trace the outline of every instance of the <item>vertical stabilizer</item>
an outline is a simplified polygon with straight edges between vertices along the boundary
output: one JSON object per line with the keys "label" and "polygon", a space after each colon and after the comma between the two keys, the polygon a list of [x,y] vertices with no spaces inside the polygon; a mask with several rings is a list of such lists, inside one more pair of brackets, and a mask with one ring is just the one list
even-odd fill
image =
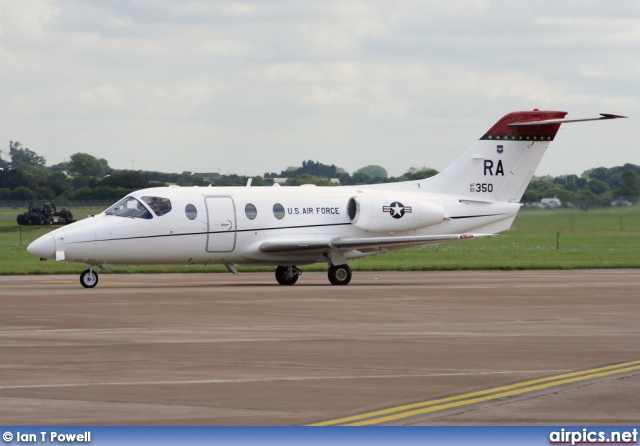
{"label": "vertical stabilizer", "polygon": [[439,174],[423,181],[423,187],[430,191],[456,195],[462,197],[467,197],[471,200],[492,201],[519,202],[549,144],[554,138],[566,113],[561,111],[542,111],[534,110],[507,114],[490,129],[456,162]]}

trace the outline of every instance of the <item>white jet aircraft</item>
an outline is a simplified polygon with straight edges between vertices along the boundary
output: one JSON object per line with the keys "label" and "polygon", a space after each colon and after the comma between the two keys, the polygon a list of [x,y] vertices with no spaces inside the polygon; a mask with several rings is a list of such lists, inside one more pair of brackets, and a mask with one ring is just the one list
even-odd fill
{"label": "white jet aircraft", "polygon": [[346,261],[415,246],[470,239],[494,234],[509,228],[521,206],[519,202],[546,149],[563,123],[621,118],[617,115],[603,114],[598,118],[564,119],[566,112],[533,110],[507,114],[492,127],[457,161],[438,175],[422,180],[385,184],[333,187],[300,186],[296,187],[250,187],[250,180],[246,187],[158,187],[133,192],[100,214],[55,230],[39,238],[29,245],[28,252],[43,259],[86,263],[90,267],[80,275],[80,283],[87,288],[95,287],[98,282],[97,267],[107,272],[105,265],[132,264],[222,264],[235,274],[237,264],[276,266],[276,281],[282,285],[295,285],[301,272],[297,265],[328,262],[328,280],[335,285],[347,285],[353,275]]}

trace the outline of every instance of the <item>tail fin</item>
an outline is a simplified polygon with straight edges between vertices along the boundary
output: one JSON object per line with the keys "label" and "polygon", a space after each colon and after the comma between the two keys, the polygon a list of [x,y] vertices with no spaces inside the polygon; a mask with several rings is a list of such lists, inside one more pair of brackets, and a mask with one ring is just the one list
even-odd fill
{"label": "tail fin", "polygon": [[562,123],[619,118],[624,116],[602,114],[600,118],[573,119],[563,119],[567,113],[560,111],[540,111],[536,110],[510,113],[504,116],[459,159],[452,165],[436,176],[423,180],[423,185],[426,189],[469,198],[469,200],[519,202],[527,187],[549,144],[553,140]]}

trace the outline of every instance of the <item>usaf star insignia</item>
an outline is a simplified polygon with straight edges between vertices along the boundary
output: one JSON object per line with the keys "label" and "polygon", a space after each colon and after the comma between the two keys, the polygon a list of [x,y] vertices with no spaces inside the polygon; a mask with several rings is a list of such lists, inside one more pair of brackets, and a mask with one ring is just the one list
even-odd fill
{"label": "usaf star insignia", "polygon": [[401,202],[393,202],[388,206],[383,206],[383,212],[389,213],[392,217],[398,219],[403,217],[407,213],[412,213],[412,208],[408,206],[404,206]]}

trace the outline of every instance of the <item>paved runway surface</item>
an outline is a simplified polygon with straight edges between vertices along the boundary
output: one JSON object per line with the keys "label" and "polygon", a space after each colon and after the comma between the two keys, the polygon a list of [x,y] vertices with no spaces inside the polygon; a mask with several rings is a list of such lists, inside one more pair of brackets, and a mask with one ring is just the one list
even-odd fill
{"label": "paved runway surface", "polygon": [[0,277],[0,417],[5,425],[272,425],[327,424],[472,425],[541,424],[637,424],[640,405],[640,270],[571,271],[374,273],[357,271],[349,287],[330,286],[324,273],[305,273],[294,287],[277,286],[272,274],[101,275],[97,288],[85,291],[74,276],[34,276]]}

